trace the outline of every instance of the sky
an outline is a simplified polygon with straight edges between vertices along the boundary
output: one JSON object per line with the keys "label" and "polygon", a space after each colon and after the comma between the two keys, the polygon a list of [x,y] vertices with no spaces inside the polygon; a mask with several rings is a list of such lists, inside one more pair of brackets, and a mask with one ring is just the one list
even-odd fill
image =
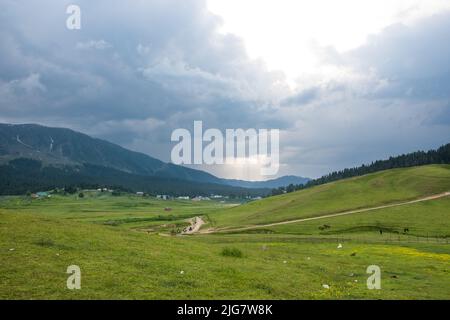
{"label": "sky", "polygon": [[[195,120],[202,120],[205,128],[231,128],[280,129],[280,168],[278,176],[290,174],[311,177],[317,177],[332,171],[403,153],[434,148],[450,141],[450,1],[446,0],[340,0],[301,1],[297,0],[156,0],[124,2],[117,0],[79,1],[26,0],[0,0],[0,123],[32,123],[71,128],[169,162],[173,144],[170,139],[172,131],[178,128],[192,129]],[[265,179],[253,165],[197,165],[196,167],[222,177],[255,180]],[[66,29],[66,7],[76,3],[81,9],[81,30]]]}

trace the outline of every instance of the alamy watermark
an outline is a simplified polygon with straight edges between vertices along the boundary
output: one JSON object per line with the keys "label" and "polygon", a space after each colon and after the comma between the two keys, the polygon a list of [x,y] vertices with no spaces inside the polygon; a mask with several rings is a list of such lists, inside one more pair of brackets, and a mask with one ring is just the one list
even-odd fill
{"label": "alamy watermark", "polygon": [[67,278],[66,284],[67,288],[70,290],[78,289],[77,290],[81,289],[81,270],[79,266],[75,265],[69,265],[67,269],[66,273],[71,275]]}
{"label": "alamy watermark", "polygon": [[178,142],[173,148],[171,154],[171,161],[175,164],[205,164],[209,165],[218,164],[230,164],[259,165],[261,176],[272,176],[277,174],[279,169],[279,129],[226,129],[224,134],[218,129],[212,128],[208,129],[203,132],[203,121],[194,121],[194,129],[193,136],[189,130],[182,128],[175,129],[172,133],[171,138],[171,142]]}
{"label": "alamy watermark", "polygon": [[366,272],[366,273],[371,274],[368,278],[367,281],[367,288],[370,290],[376,289],[379,290],[381,289],[381,270],[379,266],[375,265],[371,265],[367,267]]}
{"label": "alamy watermark", "polygon": [[81,10],[79,6],[77,5],[72,5],[74,4],[70,5],[66,8],[66,13],[70,15],[67,19],[66,21],[66,25],[67,29],[72,30],[77,30],[81,29]]}

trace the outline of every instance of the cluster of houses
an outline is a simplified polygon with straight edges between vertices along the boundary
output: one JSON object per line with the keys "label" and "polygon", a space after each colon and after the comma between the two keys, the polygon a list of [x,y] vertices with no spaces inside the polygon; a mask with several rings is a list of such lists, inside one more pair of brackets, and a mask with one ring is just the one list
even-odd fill
{"label": "cluster of houses", "polygon": [[[211,195],[210,197],[204,196],[194,196],[196,197],[182,196],[174,197],[169,195],[161,194],[162,195],[157,195],[156,198],[162,200],[171,200],[176,199],[181,200],[204,201],[208,201],[214,199],[214,200],[221,199],[227,199],[228,197],[229,196],[215,195]],[[48,192],[37,192],[31,194],[31,198],[37,199],[46,198],[50,198],[52,193]],[[99,189],[87,190],[82,190],[87,192],[91,191],[92,192],[98,191],[96,192],[109,192],[111,193],[115,191],[107,188],[97,188]],[[143,197],[149,194],[147,194],[141,191],[134,193],[137,195],[135,196]]]}
{"label": "cluster of houses", "polygon": [[208,201],[212,199],[209,197],[198,196],[193,198],[192,197],[192,201],[202,201],[206,200]]}
{"label": "cluster of houses", "polygon": [[[210,197],[200,196],[192,197],[192,198],[188,196],[180,196],[176,197],[162,194],[163,195],[156,195],[156,198],[162,200],[174,200],[172,199],[183,200],[202,201],[207,201],[212,199],[216,199],[229,198],[219,195],[213,195]],[[137,196],[141,197],[146,195],[145,193],[140,191],[141,192],[136,192],[136,196]]]}
{"label": "cluster of houses", "polygon": [[35,199],[50,198],[51,196],[52,195],[47,192],[36,192],[38,193],[33,193],[31,194],[31,198]]}

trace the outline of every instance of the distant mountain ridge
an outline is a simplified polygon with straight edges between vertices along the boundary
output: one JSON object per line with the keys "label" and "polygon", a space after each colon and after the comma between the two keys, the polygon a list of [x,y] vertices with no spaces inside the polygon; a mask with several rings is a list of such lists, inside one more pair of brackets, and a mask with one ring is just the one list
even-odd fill
{"label": "distant mountain ridge", "polygon": [[4,162],[19,158],[28,158],[42,161],[44,164],[57,165],[78,165],[86,163],[112,168],[132,174],[145,175],[158,177],[171,178],[207,183],[223,183],[221,179],[203,171],[188,168],[167,163],[138,152],[131,151],[122,147],[104,140],[93,138],[85,134],[64,128],[52,128],[34,124],[13,125],[5,124],[0,124],[0,161]]}
{"label": "distant mountain ridge", "polygon": [[[30,159],[39,161],[44,169],[49,166],[66,170],[77,170],[86,174],[82,167],[87,165],[102,168],[108,168],[131,175],[149,177],[161,179],[167,179],[188,181],[193,183],[212,184],[217,184],[229,187],[260,189],[268,189],[278,186],[289,184],[295,180],[296,184],[308,182],[304,178],[289,176],[267,181],[256,182],[237,180],[222,179],[206,172],[164,162],[142,153],[131,151],[120,146],[101,139],[94,138],[82,133],[65,128],[55,128],[34,124],[0,124],[0,164],[8,165],[10,161],[20,159]],[[125,179],[135,181],[139,180],[135,176],[132,180],[129,176]],[[109,170],[99,170],[103,172],[113,173]],[[92,175],[92,170],[88,170],[88,176]],[[87,178],[82,179],[83,183],[87,182]],[[71,181],[79,181],[72,177]],[[114,171],[115,176],[121,175]],[[102,181],[95,177],[97,182]],[[114,182],[120,182],[117,178]],[[128,187],[133,183],[127,183]]]}
{"label": "distant mountain ridge", "polygon": [[288,176],[284,176],[277,178],[265,181],[248,181],[242,180],[224,179],[224,183],[233,186],[248,188],[268,188],[272,189],[290,185],[290,184],[297,185],[302,185],[308,183],[311,179],[303,177],[290,175]]}

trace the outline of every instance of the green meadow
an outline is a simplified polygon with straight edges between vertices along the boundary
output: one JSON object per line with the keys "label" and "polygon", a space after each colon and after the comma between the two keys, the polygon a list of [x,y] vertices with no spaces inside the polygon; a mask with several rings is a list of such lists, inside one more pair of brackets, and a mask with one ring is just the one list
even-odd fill
{"label": "green meadow", "polygon": [[[450,197],[336,217],[265,227],[267,223],[280,222],[405,201],[450,191],[450,165],[434,165],[413,168],[391,170],[336,182],[245,204],[214,201],[160,200],[132,195],[113,196],[107,193],[85,192],[85,197],[56,195],[46,199],[34,199],[24,196],[0,197],[0,299],[450,299]],[[188,219],[200,216],[208,223],[201,230],[229,228],[230,232],[184,235],[173,232],[188,225]],[[70,290],[66,288],[67,268],[77,264],[81,270],[81,290]],[[381,290],[368,290],[366,283],[368,276],[366,270],[371,264],[381,267]],[[244,231],[232,231],[233,227],[257,226]]]}

